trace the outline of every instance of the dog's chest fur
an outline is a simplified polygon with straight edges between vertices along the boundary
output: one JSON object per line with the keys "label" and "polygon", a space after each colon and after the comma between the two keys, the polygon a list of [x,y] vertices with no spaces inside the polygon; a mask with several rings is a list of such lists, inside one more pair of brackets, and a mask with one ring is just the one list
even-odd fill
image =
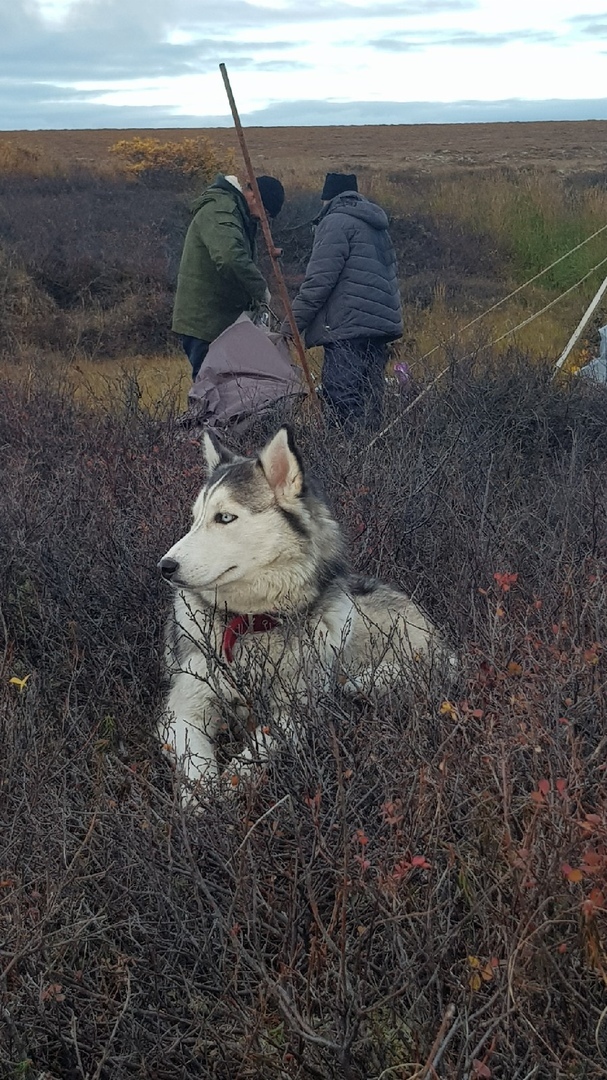
{"label": "dog's chest fur", "polygon": [[[338,658],[344,647],[351,625],[348,620],[351,603],[343,591],[334,589],[334,596],[325,599],[321,612],[315,610],[287,614],[271,613],[277,620],[277,625],[269,631],[248,631],[238,636],[233,648],[233,660],[229,661],[225,644],[225,632],[233,617],[231,613],[220,612],[203,603],[193,595],[181,593],[175,599],[167,630],[167,657],[170,669],[194,671],[199,678],[208,679],[212,689],[224,698],[263,693],[277,680],[283,686],[296,687],[305,676],[307,684],[315,672],[314,682],[327,686]],[[227,691],[230,685],[234,688],[234,696]]]}

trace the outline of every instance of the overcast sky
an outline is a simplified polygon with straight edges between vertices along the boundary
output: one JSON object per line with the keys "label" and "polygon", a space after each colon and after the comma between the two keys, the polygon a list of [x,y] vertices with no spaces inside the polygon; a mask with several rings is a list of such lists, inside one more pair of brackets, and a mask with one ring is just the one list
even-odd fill
{"label": "overcast sky", "polygon": [[607,0],[337,0],[0,0],[0,126],[5,130],[45,128],[212,126],[232,123],[217,64],[225,61],[243,120],[256,125],[464,122],[490,120],[607,119]]}

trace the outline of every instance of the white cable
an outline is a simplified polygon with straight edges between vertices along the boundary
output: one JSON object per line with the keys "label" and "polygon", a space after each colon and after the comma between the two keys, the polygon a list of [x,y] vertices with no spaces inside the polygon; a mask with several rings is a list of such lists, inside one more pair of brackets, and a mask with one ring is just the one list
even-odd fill
{"label": "white cable", "polygon": [[[481,348],[489,348],[526,326],[554,306],[563,298],[573,291],[597,270],[607,262],[606,256],[572,286],[538,311]],[[450,370],[450,364],[440,372],[400,414],[383,429],[365,446],[364,452],[368,451],[377,441],[401,420],[440,380]],[[473,354],[469,354],[461,359],[467,359]],[[442,342],[434,348],[439,348]],[[422,359],[431,354],[427,353]]]}
{"label": "white cable", "polygon": [[491,342],[486,347],[490,347],[501,341],[506,337],[524,327],[541,315],[553,307],[563,298],[573,291],[579,286],[599,268],[607,262],[607,257],[605,257],[573,285],[566,290],[557,297],[535,313]]}
{"label": "white cable", "polygon": [[[506,296],[499,300],[452,335],[451,340],[474,325],[487,315],[515,296],[521,291],[545,274],[607,229],[607,223],[577,245],[568,251]],[[440,342],[419,359],[423,361],[441,347],[444,343]]]}

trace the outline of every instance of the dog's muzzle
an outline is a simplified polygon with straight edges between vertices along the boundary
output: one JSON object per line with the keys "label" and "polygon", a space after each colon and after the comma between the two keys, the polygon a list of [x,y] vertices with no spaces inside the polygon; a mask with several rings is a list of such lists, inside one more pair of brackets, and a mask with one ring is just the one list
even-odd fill
{"label": "dog's muzzle", "polygon": [[163,557],[157,565],[164,579],[169,582],[179,567],[178,561],[169,557]]}

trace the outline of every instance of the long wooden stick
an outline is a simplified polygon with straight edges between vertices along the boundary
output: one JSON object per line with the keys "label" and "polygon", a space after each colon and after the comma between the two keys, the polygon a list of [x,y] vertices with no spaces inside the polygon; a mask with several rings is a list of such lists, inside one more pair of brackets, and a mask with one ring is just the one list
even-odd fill
{"label": "long wooden stick", "polygon": [[275,247],[265,209],[262,200],[246,142],[242,126],[225,64],[221,62],[219,66],[224,83],[249,181],[257,202],[262,230],[281,298],[289,323],[297,355],[306,379],[308,388],[316,407],[320,412],[320,405],[305,353],[304,345],[296,323],[281,267],[275,254]]}
{"label": "long wooden stick", "polygon": [[607,278],[605,278],[586,310],[574,332],[558,360],[555,366],[553,377],[560,370],[572,349],[576,343],[594,311],[595,311],[607,288]]}

